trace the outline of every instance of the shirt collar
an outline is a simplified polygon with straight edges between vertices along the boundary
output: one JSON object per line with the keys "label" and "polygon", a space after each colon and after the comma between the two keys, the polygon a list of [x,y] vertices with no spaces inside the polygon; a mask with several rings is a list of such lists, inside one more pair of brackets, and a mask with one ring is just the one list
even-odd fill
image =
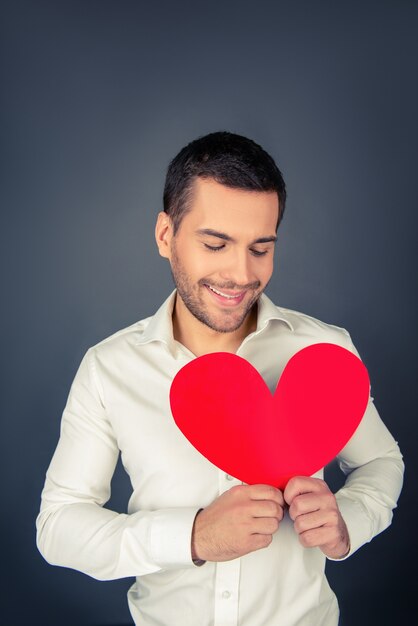
{"label": "shirt collar", "polygon": [[[160,341],[167,344],[169,348],[173,347],[175,341],[173,335],[172,320],[172,316],[177,290],[175,289],[160,307],[155,314],[151,317],[145,329],[135,344],[142,345],[154,341]],[[272,320],[278,320],[286,323],[293,332],[293,326],[284,309],[278,307],[263,293],[258,300],[257,326],[255,333],[261,332]]]}
{"label": "shirt collar", "polygon": [[285,322],[293,332],[294,328],[286,311],[287,310],[277,306],[263,293],[258,300],[258,311],[256,332],[263,330],[271,320],[277,320]]}
{"label": "shirt collar", "polygon": [[172,347],[174,343],[172,324],[172,316],[176,294],[176,288],[160,307],[154,315],[150,317],[147,325],[136,342],[138,346],[144,344],[154,341],[160,341],[165,343],[170,347]]}

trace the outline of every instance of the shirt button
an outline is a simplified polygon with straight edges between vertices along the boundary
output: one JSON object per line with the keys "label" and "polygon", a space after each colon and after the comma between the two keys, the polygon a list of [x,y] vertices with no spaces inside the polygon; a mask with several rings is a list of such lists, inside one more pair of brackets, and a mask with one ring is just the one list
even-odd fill
{"label": "shirt button", "polygon": [[227,474],[225,474],[225,476],[226,480],[231,481],[233,480],[233,477],[231,475]]}
{"label": "shirt button", "polygon": [[225,599],[229,599],[231,595],[232,594],[228,591],[224,591],[222,594],[222,598]]}

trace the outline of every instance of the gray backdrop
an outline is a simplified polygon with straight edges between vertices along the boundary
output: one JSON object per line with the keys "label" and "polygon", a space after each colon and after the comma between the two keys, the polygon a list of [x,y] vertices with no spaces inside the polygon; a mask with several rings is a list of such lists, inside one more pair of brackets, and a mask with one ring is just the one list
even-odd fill
{"label": "gray backdrop", "polygon": [[[72,379],[85,349],[114,331],[154,312],[172,288],[168,264],[158,256],[153,239],[154,220],[162,205],[162,190],[167,163],[187,141],[210,131],[226,129],[247,135],[262,144],[276,158],[288,184],[289,202],[279,233],[276,272],[267,292],[276,302],[347,328],[369,369],[376,406],[402,448],[407,465],[406,483],[392,527],[344,563],[329,563],[328,575],[341,603],[343,626],[412,622],[412,578],[408,567],[416,552],[416,397],[417,308],[416,304],[417,160],[417,1],[250,2],[32,1],[1,2],[1,123],[2,344],[1,443],[2,510],[0,516],[2,548],[0,622],[5,625],[80,626],[130,623],[125,594],[131,580],[100,583],[78,572],[49,566],[36,551],[34,524],[46,470],[58,439],[60,417]],[[129,493],[129,482],[118,468],[109,506],[124,511]],[[333,465],[327,474],[334,489],[340,480]]]}

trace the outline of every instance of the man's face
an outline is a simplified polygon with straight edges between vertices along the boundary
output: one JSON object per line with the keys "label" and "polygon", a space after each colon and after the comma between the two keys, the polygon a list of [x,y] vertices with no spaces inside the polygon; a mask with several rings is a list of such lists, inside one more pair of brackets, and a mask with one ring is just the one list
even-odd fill
{"label": "man's face", "polygon": [[241,326],[270,279],[273,269],[274,246],[279,207],[277,194],[273,192],[257,192],[228,188],[210,179],[197,178],[195,182],[190,211],[183,217],[176,235],[172,235],[172,227],[168,231],[166,254],[170,261],[172,274],[179,296],[190,313],[202,323],[214,330],[222,333],[235,331]]}

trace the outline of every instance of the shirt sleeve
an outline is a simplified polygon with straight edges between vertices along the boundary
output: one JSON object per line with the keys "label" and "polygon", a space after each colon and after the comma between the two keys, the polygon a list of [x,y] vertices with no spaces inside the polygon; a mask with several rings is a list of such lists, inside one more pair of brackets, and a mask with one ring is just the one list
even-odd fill
{"label": "shirt sleeve", "polygon": [[[350,538],[350,551],[341,559],[329,559],[333,560],[343,560],[352,555],[355,551],[389,526],[402,488],[404,468],[403,458],[397,443],[382,421],[370,396],[367,408],[360,424],[353,436],[337,457],[340,468],[346,476],[345,484],[335,495],[342,516],[347,526]],[[359,357],[359,355],[347,332],[348,344],[347,348]]]}
{"label": "shirt sleeve", "polygon": [[102,580],[144,575],[166,569],[195,567],[191,554],[191,535],[194,521],[198,508],[188,507],[136,512],[132,514],[122,514],[103,508],[110,496],[110,486],[119,453],[119,449],[112,426],[107,417],[101,388],[90,349],[84,358],[74,380],[62,418],[60,438],[46,476],[46,480],[42,495],[41,508],[36,522],[38,549],[49,563],[79,570],[95,578]]}

